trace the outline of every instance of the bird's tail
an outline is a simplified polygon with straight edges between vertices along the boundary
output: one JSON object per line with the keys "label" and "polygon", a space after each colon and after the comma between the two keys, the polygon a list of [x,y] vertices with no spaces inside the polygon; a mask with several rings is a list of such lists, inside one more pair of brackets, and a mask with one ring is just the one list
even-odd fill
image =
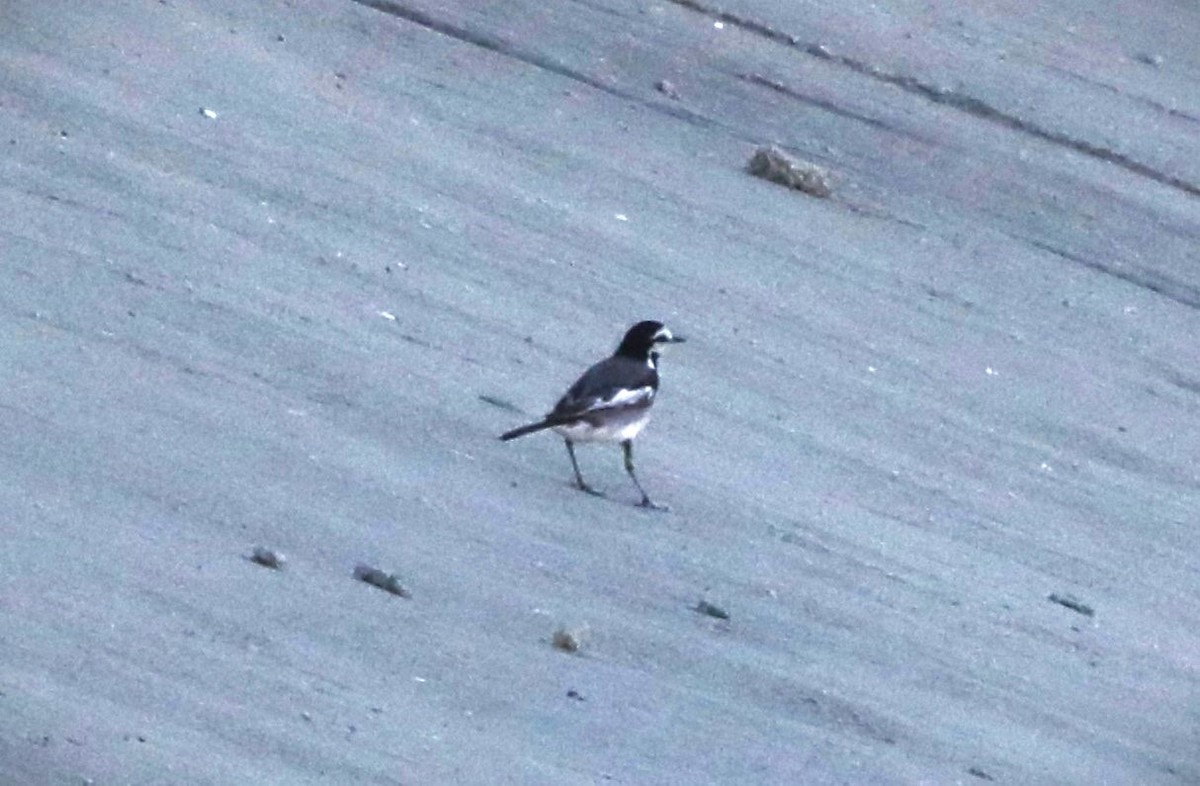
{"label": "bird's tail", "polygon": [[551,419],[544,419],[544,420],[517,428],[504,433],[500,437],[500,441],[507,441],[535,432],[557,425]]}

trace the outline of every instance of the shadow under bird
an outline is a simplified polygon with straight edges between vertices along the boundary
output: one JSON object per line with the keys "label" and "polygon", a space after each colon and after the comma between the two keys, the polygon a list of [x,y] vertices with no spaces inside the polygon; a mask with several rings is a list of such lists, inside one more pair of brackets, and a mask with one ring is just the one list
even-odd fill
{"label": "shadow under bird", "polygon": [[574,447],[575,442],[619,442],[623,451],[625,469],[642,496],[640,506],[660,510],[667,508],[652,502],[636,476],[633,462],[632,441],[646,425],[659,387],[658,361],[664,345],[685,341],[656,321],[642,321],[629,328],[613,355],[589,367],[560,399],[551,412],[541,420],[504,433],[499,439],[506,441],[545,429],[552,429],[563,437],[572,463],[577,488],[590,494],[603,496],[584,481],[577,462]]}

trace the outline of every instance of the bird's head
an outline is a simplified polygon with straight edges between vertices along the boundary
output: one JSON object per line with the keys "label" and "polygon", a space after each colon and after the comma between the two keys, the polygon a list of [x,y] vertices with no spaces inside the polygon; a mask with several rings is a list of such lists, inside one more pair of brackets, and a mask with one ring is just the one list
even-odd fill
{"label": "bird's head", "polygon": [[641,360],[657,356],[664,346],[668,344],[684,342],[684,338],[674,335],[666,326],[659,322],[647,320],[637,323],[627,331],[618,348],[616,354]]}

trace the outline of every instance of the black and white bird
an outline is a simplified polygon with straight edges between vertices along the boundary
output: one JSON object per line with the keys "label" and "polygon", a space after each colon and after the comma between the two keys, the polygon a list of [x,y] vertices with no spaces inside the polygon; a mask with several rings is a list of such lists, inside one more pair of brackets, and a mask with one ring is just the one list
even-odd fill
{"label": "black and white bird", "polygon": [[666,509],[652,502],[636,477],[633,460],[632,441],[646,425],[659,387],[658,363],[661,350],[666,344],[684,342],[658,321],[641,321],[628,330],[613,355],[591,366],[568,390],[542,420],[506,432],[499,438],[505,441],[546,429],[552,429],[563,437],[572,463],[578,488],[593,495],[602,496],[584,481],[576,459],[574,442],[619,442],[623,450],[625,469],[642,496],[640,506],[656,509]]}

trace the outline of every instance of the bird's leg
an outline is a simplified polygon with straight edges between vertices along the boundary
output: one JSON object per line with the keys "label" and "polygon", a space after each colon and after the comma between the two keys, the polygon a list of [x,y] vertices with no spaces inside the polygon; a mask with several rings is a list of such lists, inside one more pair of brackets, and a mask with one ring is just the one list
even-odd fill
{"label": "bird's leg", "polygon": [[637,478],[634,469],[632,450],[632,440],[626,440],[621,443],[624,456],[624,460],[625,468],[638,490],[642,495],[642,499],[639,505],[645,508],[664,511],[669,510],[668,506],[656,504],[652,502]]}
{"label": "bird's leg", "polygon": [[571,460],[576,480],[576,484],[579,489],[594,496],[603,496],[603,493],[597,491],[586,483],[582,477],[576,458],[573,443],[570,439],[564,439]]}

